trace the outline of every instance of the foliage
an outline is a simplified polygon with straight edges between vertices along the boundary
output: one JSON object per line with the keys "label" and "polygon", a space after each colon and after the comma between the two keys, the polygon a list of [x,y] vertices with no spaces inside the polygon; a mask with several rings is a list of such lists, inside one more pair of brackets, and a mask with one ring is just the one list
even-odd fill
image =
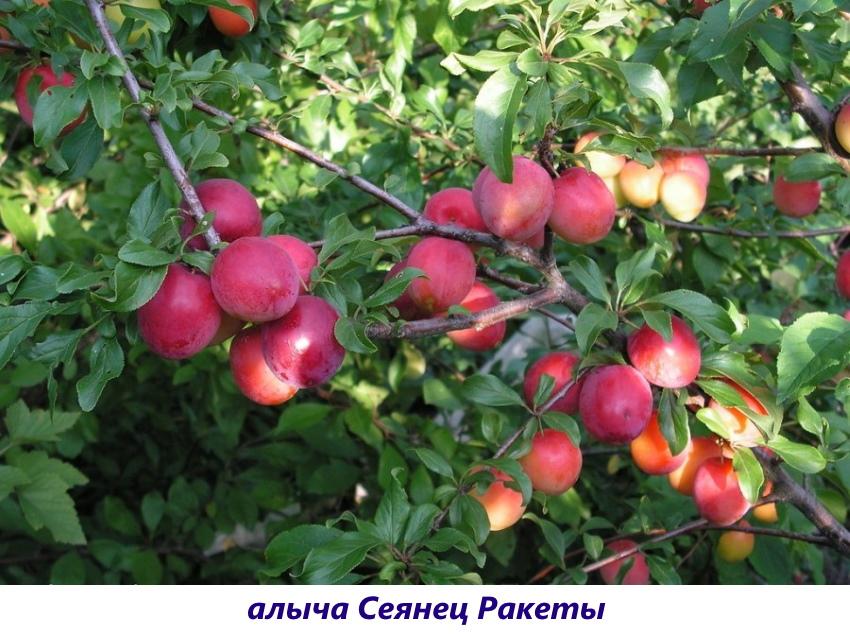
{"label": "foliage", "polygon": [[[150,84],[143,101],[156,111],[193,179],[227,176],[245,184],[261,201],[266,229],[323,241],[316,290],[343,314],[336,336],[350,352],[333,381],[277,409],[253,405],[239,394],[228,371],[227,347],[213,347],[179,364],[154,357],[140,340],[133,312],[155,294],[171,261],[209,268],[209,259],[186,249],[179,235],[178,190],[121,79],[122,67],[105,49],[83,2],[53,0],[46,8],[28,0],[0,0],[0,23],[30,52],[0,55],[0,409],[0,582],[519,583],[552,566],[547,582],[595,582],[581,568],[603,555],[603,538],[679,526],[697,516],[692,502],[634,468],[624,447],[608,452],[584,436],[585,464],[578,486],[558,498],[534,493],[518,462],[540,425],[583,434],[570,417],[530,412],[518,391],[526,363],[555,348],[580,349],[589,365],[610,357],[612,332],[645,319],[662,332],[665,312],[675,311],[695,327],[704,349],[699,388],[722,403],[740,406],[716,378],[728,376],[764,398],[769,413],[757,421],[770,447],[843,523],[850,498],[850,382],[844,370],[850,355],[850,329],[834,287],[834,237],[751,240],[670,228],[657,211],[624,213],[607,239],[586,248],[556,241],[556,259],[568,281],[592,300],[576,318],[574,334],[542,329],[520,339],[526,356],[465,353],[443,337],[372,342],[365,327],[398,317],[386,304],[405,288],[382,280],[412,239],[375,240],[374,230],[401,226],[403,218],[335,174],[248,134],[247,126],[260,120],[417,208],[445,186],[470,187],[483,162],[509,179],[512,154],[530,154],[549,132],[558,163],[572,163],[571,142],[588,127],[612,133],[597,143],[646,163],[661,146],[816,146],[811,130],[788,107],[781,87],[795,63],[830,107],[842,98],[850,29],[842,0],[782,3],[780,16],[770,0],[723,0],[696,18],[683,1],[633,3],[616,0],[487,1],[323,0],[296,3],[262,0],[255,30],[239,41],[222,37],[206,19],[208,0],[172,0],[130,16],[150,22],[150,34],[130,44],[131,19],[116,34],[135,74]],[[775,157],[715,157],[704,224],[763,232],[845,225],[850,181],[830,154]],[[661,583],[835,581],[848,574],[847,561],[816,544],[760,537],[748,563],[723,564],[697,533],[647,547],[652,578]],[[484,509],[469,493],[489,478],[477,465],[494,466],[512,476],[530,507],[515,528],[491,533]],[[78,76],[75,85],[38,95],[32,132],[20,121],[11,98],[18,71],[40,56]],[[793,179],[822,179],[825,193],[817,216],[791,220],[774,210],[768,184],[779,170]],[[683,395],[663,391],[661,428],[676,448],[717,426],[686,408]],[[481,248],[478,254],[505,275],[538,281],[535,268]],[[752,499],[764,476],[751,452],[734,465]],[[778,529],[811,534],[814,526],[797,508],[782,504]],[[235,124],[192,110],[195,96],[237,116]],[[538,318],[531,312],[510,323],[509,336]],[[88,118],[68,135],[59,132],[83,112]],[[519,438],[498,460],[491,457],[516,432]]]}

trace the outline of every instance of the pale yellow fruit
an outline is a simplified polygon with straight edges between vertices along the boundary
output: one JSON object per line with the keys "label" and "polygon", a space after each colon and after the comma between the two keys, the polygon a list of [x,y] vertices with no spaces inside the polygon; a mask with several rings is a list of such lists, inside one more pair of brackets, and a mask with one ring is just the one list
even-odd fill
{"label": "pale yellow fruit", "polygon": [[835,120],[835,133],[838,140],[843,149],[847,152],[850,152],[850,103],[849,103],[842,106]]}
{"label": "pale yellow fruit", "polygon": [[[718,540],[717,549],[718,556],[723,560],[730,563],[739,562],[744,560],[752,553],[755,543],[755,536],[750,533],[732,530],[723,532]],[[740,523],[743,526],[749,527],[749,525],[745,520]]]}
{"label": "pale yellow fruit", "polygon": [[616,176],[610,176],[602,178],[606,185],[613,195],[618,209],[623,207],[628,203],[624,195],[618,179]]}
{"label": "pale yellow fruit", "polygon": [[665,211],[673,218],[681,222],[690,222],[697,218],[705,206],[707,192],[705,187],[700,181],[698,176],[691,172],[680,171],[666,174],[661,181],[660,190],[660,198]]}
{"label": "pale yellow fruit", "polygon": [[626,163],[618,176],[619,183],[625,198],[629,203],[639,208],[650,208],[658,202],[660,183],[664,175],[663,169],[658,163],[654,163],[652,167],[648,168],[636,161],[632,160]]}
{"label": "pale yellow fruit", "polygon": [[[595,150],[583,152],[590,165],[590,170],[604,179],[610,177],[616,176],[621,170],[626,162],[626,157],[622,155],[617,155]],[[574,150],[576,154],[582,153],[583,149],[593,140],[599,136],[600,132],[587,132],[577,140]]]}

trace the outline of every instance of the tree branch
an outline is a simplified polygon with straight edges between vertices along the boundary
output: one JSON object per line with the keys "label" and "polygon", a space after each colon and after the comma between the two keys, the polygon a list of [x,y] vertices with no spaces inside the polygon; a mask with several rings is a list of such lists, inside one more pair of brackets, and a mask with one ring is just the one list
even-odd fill
{"label": "tree branch", "polygon": [[843,234],[850,231],[850,225],[837,227],[819,228],[804,230],[787,230],[783,231],[761,230],[748,231],[729,227],[719,227],[681,222],[664,218],[660,218],[659,222],[666,226],[682,230],[700,233],[705,233],[752,239],[770,238],[785,239],[793,239],[808,238],[828,235]]}
{"label": "tree branch", "polygon": [[793,111],[801,115],[813,133],[819,140],[825,152],[832,156],[846,172],[850,172],[850,159],[847,152],[842,149],[835,135],[833,114],[826,108],[822,102],[814,93],[799,69],[795,64],[791,66],[791,79],[782,79],[777,76],[777,81],[789,99]]}
{"label": "tree branch", "polygon": [[[165,162],[184,198],[189,208],[189,212],[198,223],[204,219],[205,212],[196,192],[189,179],[188,175],[156,114],[150,107],[143,105],[140,84],[130,68],[109,27],[101,0],[86,0],[86,4],[110,54],[119,60],[124,71],[122,78],[125,86],[132,99],[140,106],[142,115],[159,148]],[[219,243],[221,238],[211,224],[204,234],[210,248]]]}
{"label": "tree branch", "polygon": [[799,156],[815,152],[821,152],[821,148],[811,147],[798,148],[788,147],[742,148],[725,148],[717,146],[707,147],[677,146],[667,146],[659,148],[659,152],[668,152],[688,154],[695,154],[717,156],[758,157],[781,156]]}

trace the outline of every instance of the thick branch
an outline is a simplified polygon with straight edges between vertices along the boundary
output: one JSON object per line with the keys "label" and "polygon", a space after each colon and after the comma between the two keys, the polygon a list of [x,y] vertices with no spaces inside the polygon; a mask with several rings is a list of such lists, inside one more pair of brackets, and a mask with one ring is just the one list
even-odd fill
{"label": "thick branch", "polygon": [[839,522],[820,502],[814,495],[799,484],[784,470],[776,459],[769,457],[761,450],[757,454],[764,469],[766,477],[774,483],[774,493],[777,498],[795,506],[815,525],[823,536],[828,539],[831,546],[846,556],[850,556],[850,530]]}
{"label": "thick branch", "polygon": [[779,84],[789,98],[793,110],[801,115],[813,133],[819,140],[825,152],[835,158],[845,171],[850,172],[850,159],[845,151],[841,147],[835,135],[833,115],[811,89],[798,67],[793,65],[791,79],[784,79],[776,78]]}
{"label": "thick branch", "polygon": [[[159,148],[165,162],[184,198],[189,208],[189,212],[199,223],[206,214],[187,173],[156,115],[152,109],[142,104],[141,88],[137,79],[130,68],[109,27],[102,3],[98,0],[85,0],[89,10],[110,54],[119,60],[124,70],[122,78],[126,88],[134,102],[140,105],[142,114]],[[204,234],[209,247],[219,243],[220,239],[215,229],[211,225]]]}

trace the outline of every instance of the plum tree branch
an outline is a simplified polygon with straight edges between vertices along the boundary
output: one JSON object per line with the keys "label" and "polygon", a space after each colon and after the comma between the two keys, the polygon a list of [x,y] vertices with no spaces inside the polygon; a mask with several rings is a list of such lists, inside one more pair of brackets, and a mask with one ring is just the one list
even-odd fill
{"label": "plum tree branch", "polygon": [[744,230],[731,227],[720,227],[675,221],[670,219],[663,218],[658,221],[666,226],[682,230],[700,233],[707,233],[735,237],[757,239],[769,238],[786,239],[797,239],[839,234],[850,232],[850,224],[838,227],[816,228],[805,230]]}
{"label": "plum tree branch", "polygon": [[796,148],[792,147],[778,147],[774,146],[761,148],[726,148],[718,146],[699,147],[693,146],[666,146],[659,148],[659,152],[672,152],[690,154],[697,154],[709,156],[765,157],[776,156],[799,156],[815,152],[822,152],[821,148],[813,147]]}
{"label": "plum tree branch", "polygon": [[763,450],[757,450],[756,454],[764,470],[766,478],[774,483],[774,493],[777,499],[790,503],[802,512],[818,529],[823,536],[828,539],[831,546],[846,556],[850,556],[850,530],[839,522],[820,502],[817,497],[807,490],[793,479],[781,466],[778,460],[774,457],[768,456]]}
{"label": "plum tree branch", "polygon": [[[119,61],[123,69],[122,81],[131,97],[140,107],[141,113],[162,155],[165,162],[185,200],[191,215],[196,221],[201,222],[205,215],[205,211],[187,173],[154,110],[142,103],[141,87],[138,80],[130,68],[125,57],[109,27],[101,0],[86,0],[89,11],[109,53]],[[219,243],[220,239],[215,229],[210,225],[203,234],[210,248]]]}
{"label": "plum tree branch", "polygon": [[850,172],[850,159],[845,151],[841,147],[835,135],[834,126],[834,116],[812,90],[802,73],[796,65],[791,65],[791,79],[776,78],[779,84],[789,99],[793,111],[798,113],[806,122],[812,132],[819,140],[825,152],[834,158],[846,172]]}

